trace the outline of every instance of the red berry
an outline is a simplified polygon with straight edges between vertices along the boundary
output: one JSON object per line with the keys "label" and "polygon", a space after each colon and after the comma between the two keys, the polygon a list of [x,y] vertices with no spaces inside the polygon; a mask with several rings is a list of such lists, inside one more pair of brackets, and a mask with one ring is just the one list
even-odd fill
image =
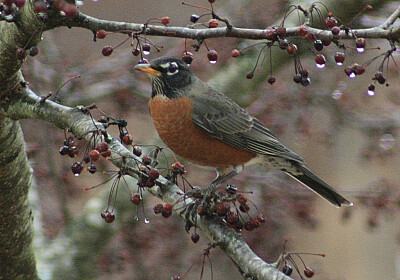
{"label": "red berry", "polygon": [[106,151],[110,148],[109,147],[108,143],[104,142],[101,143],[96,145],[95,150],[99,151],[101,153]]}
{"label": "red berry", "polygon": [[339,35],[340,31],[340,28],[336,26],[334,26],[333,28],[332,26],[331,33],[335,36]]}
{"label": "red berry", "polygon": [[172,212],[173,207],[172,204],[168,203],[165,203],[164,208],[165,211]]}
{"label": "red berry", "polygon": [[200,237],[197,233],[193,233],[191,236],[191,240],[195,243],[197,243],[199,241]]}
{"label": "red berry", "polygon": [[307,36],[308,32],[307,28],[305,26],[301,25],[298,30],[298,32],[299,36],[304,38],[305,37]]}
{"label": "red berry", "polygon": [[133,154],[139,157],[142,155],[142,148],[138,146],[135,146],[133,149]]}
{"label": "red berry", "polygon": [[325,64],[326,60],[324,56],[325,55],[319,54],[317,56],[316,54],[315,60],[316,64],[320,66],[321,67],[323,67]]}
{"label": "red berry", "polygon": [[169,24],[170,22],[170,18],[168,16],[164,16],[166,17],[161,18],[161,23],[165,25]]}
{"label": "red berry", "polygon": [[297,74],[293,77],[293,81],[296,83],[301,83],[302,79],[302,75],[301,74]]}
{"label": "red berry", "polygon": [[355,64],[353,64],[353,71],[355,75],[361,75],[365,72],[365,68],[361,65]]}
{"label": "red berry", "polygon": [[93,150],[89,152],[89,156],[92,161],[97,161],[100,157],[100,153],[99,151],[94,149],[95,150]]}
{"label": "red berry", "polygon": [[382,72],[379,71],[375,73],[375,78],[374,76],[373,80],[377,80],[380,84],[384,84],[386,80],[384,77]]}
{"label": "red berry", "polygon": [[282,26],[278,26],[280,27],[277,27],[276,32],[278,36],[282,38],[285,37],[286,32],[286,28]]}
{"label": "red berry", "polygon": [[287,51],[289,54],[293,54],[297,52],[297,46],[294,44],[292,44],[288,46]]}
{"label": "red berry", "polygon": [[83,166],[80,162],[76,162],[72,164],[71,169],[71,170],[75,176],[79,176],[80,174],[83,170]]}
{"label": "red berry", "polygon": [[138,194],[133,194],[131,198],[131,202],[136,205],[139,205],[141,201],[141,196]]}
{"label": "red berry", "polygon": [[150,170],[148,174],[149,178],[149,179],[153,180],[157,180],[159,177],[159,171],[156,169],[154,168]]}
{"label": "red berry", "polygon": [[231,53],[232,57],[238,57],[240,54],[239,50],[235,49],[234,50],[233,49]]}
{"label": "red berry", "polygon": [[96,37],[99,39],[103,39],[105,38],[107,34],[105,30],[98,30],[96,33]]}
{"label": "red berry", "polygon": [[337,52],[334,57],[335,61],[338,65],[342,65],[345,59],[345,54],[341,52]]}
{"label": "red berry", "polygon": [[226,215],[229,211],[230,210],[230,206],[228,202],[224,202],[217,204],[214,208],[214,212],[219,215],[222,216]]}
{"label": "red berry", "polygon": [[273,84],[276,82],[276,78],[273,76],[269,76],[267,82],[268,80],[268,83],[272,85]]}
{"label": "red berry", "polygon": [[217,61],[218,57],[218,53],[214,50],[209,50],[207,54],[207,56],[209,60],[212,64],[215,64]]}
{"label": "red berry", "polygon": [[182,56],[183,57],[181,57],[183,61],[187,64],[191,64],[193,60],[194,55],[193,54],[193,53],[185,51]]}
{"label": "red berry", "polygon": [[140,49],[136,48],[132,50],[132,54],[135,56],[138,56],[140,53]]}
{"label": "red berry", "polygon": [[133,142],[133,137],[129,134],[125,134],[127,135],[124,135],[122,139],[122,143],[124,143],[126,145],[131,145]]}
{"label": "red berry", "polygon": [[151,164],[152,160],[149,156],[144,156],[142,159],[142,163],[145,165],[147,165]]}
{"label": "red berry", "polygon": [[146,45],[145,43],[142,47],[143,54],[147,55],[150,54],[151,47],[150,45],[146,43]]}
{"label": "red berry", "polygon": [[214,19],[210,19],[208,23],[208,27],[210,28],[214,28],[218,27],[219,23],[218,24],[218,20]]}
{"label": "red berry", "polygon": [[308,278],[310,278],[314,276],[314,271],[310,268],[309,267],[305,267],[304,271],[304,275]]}
{"label": "red berry", "polygon": [[104,220],[108,223],[112,223],[115,219],[115,215],[112,213],[107,211],[105,215]]}
{"label": "red berry", "polygon": [[325,21],[325,25],[327,28],[331,28],[335,26],[337,26],[338,23],[335,17],[331,16],[330,16],[326,18]]}
{"label": "red berry", "polygon": [[231,214],[227,215],[226,219],[225,219],[228,224],[235,224],[239,219],[238,215],[235,213],[229,213]]}
{"label": "red berry", "polygon": [[270,28],[268,28],[266,32],[266,39],[269,40],[273,41],[277,40],[277,33],[276,29]]}
{"label": "red berry", "polygon": [[59,149],[59,153],[63,156],[63,155],[67,155],[69,150],[69,146],[65,145],[64,145]]}
{"label": "red berry", "polygon": [[113,50],[114,49],[110,46],[107,46],[102,49],[102,54],[105,56],[110,56],[112,54]]}
{"label": "red berry", "polygon": [[89,173],[93,174],[97,171],[97,167],[96,166],[92,164],[92,166],[91,164],[88,168]]}

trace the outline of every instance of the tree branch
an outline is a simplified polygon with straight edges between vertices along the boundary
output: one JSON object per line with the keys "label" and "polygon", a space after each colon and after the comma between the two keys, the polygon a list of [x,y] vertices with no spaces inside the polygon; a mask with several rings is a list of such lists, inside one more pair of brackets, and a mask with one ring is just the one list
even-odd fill
{"label": "tree branch", "polygon": [[[149,36],[155,36],[170,37],[185,38],[197,40],[202,40],[212,38],[221,38],[226,37],[247,39],[256,40],[262,40],[267,39],[267,29],[250,29],[233,27],[206,28],[196,29],[189,27],[172,27],[160,25],[150,25],[112,21],[98,19],[79,12],[76,17],[69,19],[59,19],[51,21],[47,24],[46,29],[50,29],[61,26],[75,27],[79,27],[88,29],[95,33],[96,31],[101,30],[131,34],[132,32],[140,34],[145,34]],[[394,23],[400,13],[400,6],[388,19],[384,24],[372,28],[360,29],[353,29],[349,32],[343,30],[335,37],[330,30],[325,30],[313,27],[308,27],[308,32],[314,34],[316,38],[324,40],[354,39],[355,37],[372,38],[380,38],[392,40],[400,38],[400,26],[389,29],[387,28]],[[286,27],[286,37],[299,37],[298,32],[299,26],[293,27]]]}
{"label": "tree branch", "polygon": [[[173,204],[176,209],[181,209],[178,214],[187,221],[188,216],[193,216],[189,219],[192,224],[196,224],[197,228],[204,232],[211,242],[221,248],[238,266],[240,270],[245,277],[252,277],[252,279],[269,279],[274,280],[278,279],[287,280],[292,279],[279,271],[276,267],[261,260],[249,247],[241,235],[237,233],[218,217],[210,217],[187,215],[188,206],[194,203],[193,199],[186,197],[183,199],[182,191],[177,185],[172,183],[165,178],[160,176],[155,186],[147,190],[164,201]],[[95,145],[102,142],[99,137],[93,138],[91,134],[100,131],[105,132],[103,124],[96,122],[92,118],[79,108],[72,108],[58,104],[49,100],[44,101],[28,88],[26,85],[22,84],[16,93],[11,95],[9,101],[0,103],[0,116],[6,117],[16,120],[29,118],[43,120],[51,123],[62,129],[70,131],[79,138],[83,138]],[[138,169],[138,163],[141,159],[137,157],[117,140],[109,135],[107,135],[112,152],[110,161],[124,173],[137,179],[143,175]]]}

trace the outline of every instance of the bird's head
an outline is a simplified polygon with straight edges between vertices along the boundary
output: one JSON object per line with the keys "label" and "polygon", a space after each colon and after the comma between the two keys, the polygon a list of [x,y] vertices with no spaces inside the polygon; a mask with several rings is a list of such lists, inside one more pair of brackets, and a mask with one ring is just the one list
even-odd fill
{"label": "bird's head", "polygon": [[183,60],[171,57],[160,57],[150,61],[148,64],[139,64],[135,66],[136,69],[148,74],[151,82],[152,88],[152,97],[159,95],[164,95],[170,98],[175,98],[183,95],[190,88],[194,75],[190,68]]}

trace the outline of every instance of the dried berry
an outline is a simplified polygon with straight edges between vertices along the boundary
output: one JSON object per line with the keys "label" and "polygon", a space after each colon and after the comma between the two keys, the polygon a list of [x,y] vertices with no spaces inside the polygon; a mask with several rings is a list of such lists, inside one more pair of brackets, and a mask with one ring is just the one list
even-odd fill
{"label": "dried berry", "polygon": [[335,17],[331,16],[329,18],[328,16],[325,20],[325,25],[327,28],[331,28],[337,26],[338,24],[338,23]]}
{"label": "dried berry", "polygon": [[161,23],[165,25],[169,24],[170,22],[170,18],[167,16],[161,18]]}
{"label": "dried berry", "polygon": [[76,162],[72,164],[71,169],[71,170],[75,176],[79,176],[81,172],[82,172],[84,167],[82,166],[84,165],[79,162]]}
{"label": "dried berry", "polygon": [[97,167],[96,166],[92,164],[92,166],[91,164],[88,168],[89,173],[93,174],[96,173],[97,169]]}
{"label": "dried berry", "polygon": [[316,40],[314,43],[314,48],[318,51],[322,51],[324,46],[321,40]]}
{"label": "dried berry", "polygon": [[337,52],[334,57],[335,61],[337,64],[338,65],[343,65],[343,63],[345,60],[345,54],[341,52]]}
{"label": "dried berry", "polygon": [[331,33],[335,36],[339,35],[340,31],[340,28],[336,26],[334,26],[333,28],[332,26]]}
{"label": "dried berry", "polygon": [[131,202],[136,205],[139,205],[141,201],[141,196],[138,194],[133,194],[131,198]]}
{"label": "dried berry", "polygon": [[308,278],[310,278],[314,276],[314,271],[310,268],[309,267],[305,267],[304,271],[304,275]]}
{"label": "dried berry", "polygon": [[304,38],[305,37],[307,36],[308,32],[307,28],[305,26],[301,25],[298,29],[298,34],[299,36]]}
{"label": "dried berry", "polygon": [[192,14],[190,18],[190,21],[194,23],[196,23],[200,17],[200,16],[196,14]]}
{"label": "dried berry", "polygon": [[106,37],[107,33],[105,30],[98,30],[96,33],[96,37],[99,39],[104,39]]}
{"label": "dried berry", "polygon": [[102,49],[102,54],[105,56],[110,56],[112,54],[113,50],[114,49],[110,46],[107,46]]}
{"label": "dried berry", "polygon": [[135,146],[133,149],[133,154],[139,157],[142,155],[142,148],[138,146]]}
{"label": "dried berry", "polygon": [[199,241],[200,237],[197,233],[193,233],[191,236],[191,241],[192,239],[193,243],[197,243]]}
{"label": "dried berry", "polygon": [[233,49],[231,53],[232,57],[238,57],[240,54],[239,50],[235,49],[234,50]]}
{"label": "dried berry", "polygon": [[277,27],[276,32],[278,36],[282,38],[285,37],[286,33],[286,28],[282,26],[278,26],[280,27]]}
{"label": "dried berry", "polygon": [[159,174],[160,175],[158,170],[154,168],[150,170],[148,174],[149,178],[149,179],[153,180],[157,180],[159,178]]}
{"label": "dried berry", "polygon": [[214,50],[209,50],[207,54],[208,60],[209,58],[210,63],[215,64],[217,61],[218,57],[218,53]]}
{"label": "dried berry", "polygon": [[218,20],[214,19],[210,19],[208,23],[208,27],[210,28],[214,28],[218,27],[219,23],[218,24]]}
{"label": "dried berry", "polygon": [[89,152],[89,156],[92,161],[97,161],[100,157],[100,153],[99,151],[94,149],[95,150],[93,150]]}
{"label": "dried berry", "polygon": [[182,56],[183,57],[181,57],[183,61],[187,64],[191,64],[193,60],[194,56],[193,53],[185,51]]}

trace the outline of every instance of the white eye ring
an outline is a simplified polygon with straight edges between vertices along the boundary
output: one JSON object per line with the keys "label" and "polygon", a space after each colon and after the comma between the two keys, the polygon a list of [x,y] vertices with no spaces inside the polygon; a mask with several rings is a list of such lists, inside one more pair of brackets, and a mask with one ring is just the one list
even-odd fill
{"label": "white eye ring", "polygon": [[169,64],[167,70],[168,70],[167,75],[172,75],[176,74],[179,70],[179,68],[176,62],[173,62]]}

